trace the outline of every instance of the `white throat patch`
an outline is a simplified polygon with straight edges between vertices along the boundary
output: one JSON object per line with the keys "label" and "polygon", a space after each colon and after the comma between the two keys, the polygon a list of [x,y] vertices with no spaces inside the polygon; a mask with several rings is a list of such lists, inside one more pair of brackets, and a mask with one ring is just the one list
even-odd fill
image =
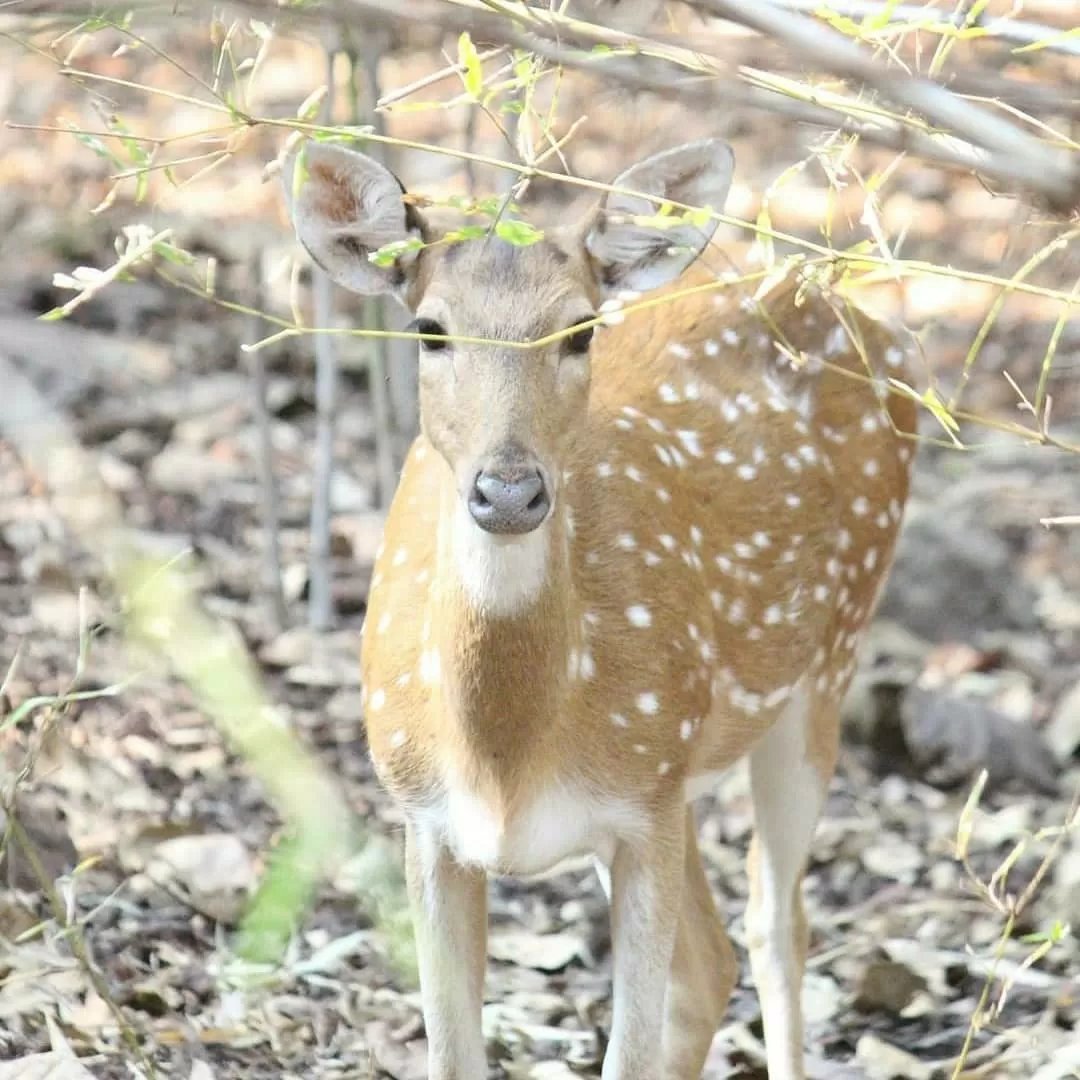
{"label": "white throat patch", "polygon": [[519,613],[536,600],[547,578],[551,532],[550,519],[539,528],[522,536],[502,536],[485,532],[473,520],[461,499],[456,499],[451,539],[455,563],[462,586],[468,600],[487,615],[508,616]]}

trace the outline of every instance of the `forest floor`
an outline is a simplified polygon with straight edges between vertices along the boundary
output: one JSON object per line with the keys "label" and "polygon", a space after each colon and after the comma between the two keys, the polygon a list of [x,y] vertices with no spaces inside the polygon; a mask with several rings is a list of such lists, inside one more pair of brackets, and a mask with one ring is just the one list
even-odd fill
{"label": "forest floor", "polygon": [[[1021,841],[1028,843],[1007,880],[1011,896],[1031,881],[1050,842],[1032,835],[1066,822],[1080,778],[1080,529],[1043,528],[1041,518],[1080,512],[1075,456],[972,424],[964,427],[965,452],[928,443],[920,453],[897,566],[846,708],[844,746],[805,886],[812,936],[806,994],[813,1077],[947,1077],[963,1045],[995,954],[998,1010],[975,1034],[965,1076],[1052,1079],[1080,1075],[1080,850],[1068,842],[1005,941],[1006,918],[982,897],[954,853],[960,813],[980,767],[992,778],[975,818],[969,866],[985,883]],[[400,822],[373,780],[361,733],[356,649],[382,513],[376,503],[372,413],[362,352],[345,353],[339,400],[333,534],[336,630],[316,639],[303,627],[315,404],[310,339],[297,338],[267,353],[289,626],[276,628],[265,596],[250,369],[239,345],[253,338],[252,322],[149,278],[109,288],[64,323],[34,321],[68,296],[52,280],[78,264],[107,266],[117,230],[132,221],[170,222],[189,248],[219,256],[219,293],[249,302],[253,259],[276,265],[293,250],[275,185],[261,183],[261,168],[280,148],[280,133],[260,128],[227,167],[176,191],[155,175],[147,203],[135,206],[127,190],[101,215],[88,214],[107,189],[107,167],[70,135],[0,127],[0,346],[70,418],[137,531],[162,554],[193,550],[206,607],[239,626],[292,730],[340,777],[359,816],[396,839]],[[119,1030],[167,1077],[388,1076],[418,1080],[426,1073],[418,1002],[385,965],[367,919],[342,882],[324,885],[284,964],[260,990],[244,995],[223,977],[229,935],[281,825],[259,787],[177,682],[145,672],[121,693],[74,704],[45,724],[47,709],[0,729],[0,747],[9,777],[35,758],[16,805],[50,879],[95,856],[97,860],[58,887],[65,920],[81,925],[101,982],[92,982],[26,860],[9,851],[0,903],[0,1058],[13,1062],[66,1042],[98,1077],[124,1077],[143,1063]],[[596,878],[585,868],[538,882],[494,882],[485,1027],[492,1064],[513,1078],[596,1074],[610,1017],[611,956],[605,903]],[[18,656],[0,711],[71,688],[79,652],[79,588],[87,588],[95,633],[79,688],[106,687],[133,676],[132,659],[111,629],[100,569],[72,539],[39,481],[0,440],[0,673]],[[889,235],[906,228],[904,255],[1009,276],[1052,234],[1053,225],[968,178],[906,163],[875,207]],[[746,966],[744,860],[752,823],[745,776],[738,769],[698,809],[707,873],[740,955],[741,977],[706,1075],[762,1079],[760,1012]],[[678,130],[685,139],[710,129],[707,119],[567,81],[562,115],[591,114],[567,153],[572,170],[604,180]],[[929,275],[882,295],[924,337],[927,377],[947,396],[998,288]],[[1025,390],[1034,387],[1058,312],[1052,304],[1013,295],[991,330],[964,399],[969,411],[997,420],[1019,417],[1005,371]],[[752,219],[780,170],[805,156],[817,133],[735,109],[721,121],[740,162],[729,212]],[[0,100],[13,123],[95,125],[89,93],[45,58],[4,45]],[[261,77],[263,114],[290,115],[323,76],[318,47],[287,41],[271,50]],[[827,202],[828,180],[813,164],[779,187],[770,210],[774,227],[815,238]],[[1063,330],[1049,383],[1058,438],[1080,444],[1080,320]],[[179,91],[184,77],[143,49],[120,56],[91,41],[78,59],[94,69]],[[181,131],[195,107],[125,89],[114,101],[134,130]],[[393,114],[392,134],[462,146],[465,110]],[[466,190],[457,162],[410,150],[397,162],[409,184]],[[835,243],[866,235],[865,193],[850,176],[833,203]],[[383,85],[401,86],[442,64],[438,51],[413,47],[386,57]],[[207,67],[202,31],[173,27],[157,41],[194,71]],[[1080,272],[1075,251],[1047,261],[1032,280],[1068,291]],[[768,63],[769,51],[740,36],[724,45],[742,63]],[[478,149],[498,154],[498,134],[480,125]],[[1029,967],[1039,933],[1061,938]],[[268,305],[286,309],[281,276],[272,279]],[[533,195],[561,207],[559,188],[537,183]],[[878,168],[885,157],[860,150],[859,164]]]}

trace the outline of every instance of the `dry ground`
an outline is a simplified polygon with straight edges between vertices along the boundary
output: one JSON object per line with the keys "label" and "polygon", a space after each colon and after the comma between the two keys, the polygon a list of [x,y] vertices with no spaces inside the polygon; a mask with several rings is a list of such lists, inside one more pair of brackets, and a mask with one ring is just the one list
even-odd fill
{"label": "dry ground", "polygon": [[[806,887],[814,935],[807,995],[816,1076],[945,1077],[963,1041],[1004,921],[976,893],[954,857],[953,840],[972,774],[986,763],[994,780],[976,820],[971,863],[986,880],[1022,836],[1064,822],[1080,769],[1080,530],[1042,529],[1038,518],[1080,510],[1075,457],[970,427],[973,452],[924,449],[898,567],[851,698],[844,749]],[[274,628],[263,592],[250,375],[238,345],[253,338],[252,323],[150,279],[111,288],[65,325],[32,321],[66,296],[51,284],[55,271],[107,263],[115,230],[134,220],[172,223],[188,248],[220,257],[219,294],[250,302],[253,259],[274,270],[292,250],[276,188],[259,177],[284,136],[259,128],[227,166],[176,191],[155,173],[147,205],[133,206],[129,187],[104,214],[88,214],[106,192],[108,167],[69,135],[0,128],[0,343],[72,417],[134,525],[163,552],[193,548],[207,606],[240,626],[291,726],[344,781],[357,811],[388,834],[398,823],[372,779],[360,730],[355,652],[380,518],[373,496],[372,420],[362,345],[344,349],[334,496],[336,632],[315,643],[302,627],[314,419],[310,340],[297,339],[271,352],[271,403],[291,627]],[[367,1076],[372,1069],[406,1080],[423,1075],[423,1033],[415,1000],[388,971],[344,882],[324,887],[281,971],[246,997],[224,978],[229,932],[279,827],[262,793],[179,685],[145,674],[122,694],[69,708],[42,738],[43,711],[0,734],[8,774],[37,754],[20,810],[51,875],[93,855],[99,861],[60,886],[68,918],[81,922],[108,995],[163,1076]],[[510,1077],[596,1072],[609,1016],[610,952],[602,894],[586,870],[532,884],[496,883],[486,1023],[492,1060]],[[89,586],[99,627],[81,685],[104,687],[133,673],[110,627],[109,597],[95,598],[101,572],[73,543],[34,476],[0,442],[0,671],[21,651],[7,706],[69,688],[78,652],[78,587]],[[0,910],[0,1059],[48,1049],[50,1017],[96,1076],[125,1076],[138,1060],[119,1038],[116,1018],[75,960],[25,860],[9,860]],[[1067,847],[1002,953],[1011,988],[1001,1013],[976,1036],[968,1076],[1062,1078],[1080,1071],[1080,930],[1068,931],[1043,960],[1024,969],[1025,935],[1080,921],[1080,850]],[[679,137],[720,130],[735,142],[740,168],[729,211],[753,219],[766,188],[820,136],[749,112],[703,117],[569,80],[560,115],[590,117],[566,152],[571,170],[607,180],[632,158]],[[907,230],[903,254],[1007,276],[1060,228],[974,181],[905,162],[876,207],[888,235]],[[927,372],[947,392],[998,290],[992,285],[928,277],[877,290],[874,300],[925,330]],[[1012,298],[990,335],[964,403],[985,416],[1016,419],[1015,396],[1001,372],[1032,389],[1059,309],[1036,298]],[[0,101],[14,123],[98,125],[90,90],[8,41],[0,69]],[[700,809],[707,868],[743,960],[744,856],[751,823],[745,782],[739,774]],[[254,105],[262,115],[290,115],[321,78],[321,52],[311,44],[281,41],[269,52]],[[761,1078],[759,1012],[745,969],[708,1075]],[[76,59],[95,71],[189,94],[191,80],[144,49],[115,55],[116,40],[89,40]],[[813,163],[775,192],[775,227],[814,238],[829,207],[827,177]],[[166,134],[207,123],[197,106],[112,86],[107,101],[136,132]],[[1051,380],[1057,434],[1080,443],[1080,322],[1065,326]],[[394,113],[389,130],[405,138],[462,146],[465,110]],[[456,159],[407,151],[396,162],[407,181],[431,193],[468,190]],[[834,241],[866,236],[865,193],[851,170],[832,203]],[[177,22],[152,37],[191,70],[206,71],[209,53],[203,29]],[[384,86],[403,85],[440,65],[438,51],[406,46],[383,61]],[[1074,251],[1045,264],[1035,280],[1068,290],[1080,270]],[[1045,844],[1035,843],[1013,868],[1012,891],[1030,881]],[[771,52],[742,37],[723,46],[745,63],[766,63]],[[943,686],[925,694],[907,688],[926,669],[941,673]],[[285,311],[285,278],[272,276],[268,305]],[[477,148],[499,155],[499,136],[481,122]],[[887,159],[862,150],[851,161],[866,174]],[[562,188],[537,183],[533,195],[561,207]],[[422,96],[447,98],[447,83]]]}

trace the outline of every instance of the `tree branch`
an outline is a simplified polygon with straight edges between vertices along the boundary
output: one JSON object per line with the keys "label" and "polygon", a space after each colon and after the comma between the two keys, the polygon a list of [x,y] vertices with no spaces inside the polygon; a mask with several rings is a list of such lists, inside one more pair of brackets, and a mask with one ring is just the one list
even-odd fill
{"label": "tree branch", "polygon": [[1075,159],[1053,151],[1014,125],[970,103],[928,79],[899,73],[881,63],[840,33],[769,0],[688,0],[693,7],[758,31],[836,74],[862,81],[893,100],[912,108],[943,129],[955,131],[968,141],[989,151],[995,164],[1010,157],[1014,159],[1014,175],[1030,183],[1037,183],[1060,207],[1070,209],[1080,200],[1080,170]]}
{"label": "tree branch", "polygon": [[[438,27],[448,31],[468,30],[477,42],[525,49],[564,67],[584,71],[632,89],[677,98],[695,107],[727,110],[734,103],[788,116],[798,121],[859,136],[867,142],[910,153],[938,164],[976,171],[999,183],[1022,187],[1045,198],[1057,211],[1068,212],[1080,204],[1080,163],[1076,155],[1051,147],[1010,121],[957,95],[965,86],[1007,104],[1050,109],[1080,116],[1080,103],[1070,89],[1024,85],[1008,79],[959,72],[950,77],[950,87],[887,66],[840,33],[772,0],[687,0],[700,11],[749,27],[785,46],[794,57],[834,74],[859,81],[925,118],[926,122],[888,115],[866,116],[868,106],[810,86],[761,86],[761,73],[743,69],[738,80],[723,76],[722,60],[704,54],[698,41],[690,49],[657,37],[647,38],[577,20],[514,0],[500,0],[498,12],[481,0],[326,0],[316,7],[281,7],[273,0],[231,0],[233,5],[281,22],[353,25]],[[88,12],[93,0],[27,0],[16,9],[24,13]],[[133,0],[142,12],[164,11],[159,0]],[[196,10],[203,10],[202,0],[193,0]]]}

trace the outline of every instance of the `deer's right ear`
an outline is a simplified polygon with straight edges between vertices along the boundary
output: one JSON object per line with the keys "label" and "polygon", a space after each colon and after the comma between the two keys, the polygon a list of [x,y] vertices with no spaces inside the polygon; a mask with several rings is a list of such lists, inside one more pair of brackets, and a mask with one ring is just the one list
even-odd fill
{"label": "deer's right ear", "polygon": [[335,144],[307,141],[287,157],[282,170],[286,199],[297,236],[314,261],[339,285],[366,296],[389,292],[401,296],[416,260],[416,251],[404,251],[392,262],[382,266],[370,261],[370,254],[391,243],[423,238],[420,214],[403,200],[404,188],[394,174],[368,156]]}

